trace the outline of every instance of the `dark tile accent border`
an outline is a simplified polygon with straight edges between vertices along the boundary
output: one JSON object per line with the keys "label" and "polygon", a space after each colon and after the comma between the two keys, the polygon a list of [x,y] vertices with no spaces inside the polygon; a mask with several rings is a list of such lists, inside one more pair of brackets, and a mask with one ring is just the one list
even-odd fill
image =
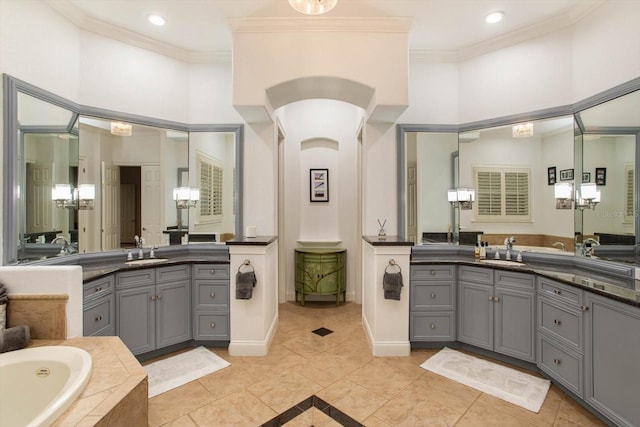
{"label": "dark tile accent border", "polygon": [[312,395],[287,410],[261,425],[261,427],[280,427],[313,407],[317,409],[337,422],[346,427],[365,427],[365,426],[329,404],[315,395]]}
{"label": "dark tile accent border", "polygon": [[316,334],[323,337],[333,332],[332,330],[322,327],[312,331],[312,333]]}

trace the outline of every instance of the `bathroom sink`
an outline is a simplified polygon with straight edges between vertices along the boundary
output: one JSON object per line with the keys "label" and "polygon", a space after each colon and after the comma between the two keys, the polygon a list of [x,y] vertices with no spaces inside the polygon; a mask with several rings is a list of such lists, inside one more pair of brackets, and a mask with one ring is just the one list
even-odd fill
{"label": "bathroom sink", "polygon": [[511,260],[504,260],[488,259],[487,259],[479,261],[482,263],[496,265],[506,266],[517,267],[525,265],[521,262],[519,262]]}
{"label": "bathroom sink", "polygon": [[166,262],[169,260],[165,258],[148,258],[146,259],[140,259],[128,261],[125,263],[128,265],[143,265],[156,264]]}

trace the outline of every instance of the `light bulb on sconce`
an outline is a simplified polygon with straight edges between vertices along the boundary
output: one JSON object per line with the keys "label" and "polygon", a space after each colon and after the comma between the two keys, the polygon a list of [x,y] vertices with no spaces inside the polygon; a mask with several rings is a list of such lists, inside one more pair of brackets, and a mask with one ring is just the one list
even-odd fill
{"label": "light bulb on sconce", "polygon": [[556,200],[556,209],[571,209],[573,200],[573,183],[563,182],[565,183],[556,183],[554,186],[554,196]]}
{"label": "light bulb on sconce", "polygon": [[450,203],[453,208],[459,208],[462,210],[468,210],[472,209],[472,204],[475,200],[475,190],[467,188],[460,188],[448,190],[447,195],[447,199]]}
{"label": "light bulb on sconce", "polygon": [[583,183],[580,187],[580,191],[576,193],[576,209],[584,210],[586,208],[592,209],[594,210],[596,206],[601,200],[601,192],[597,190],[597,187],[595,183]]}
{"label": "light bulb on sconce", "polygon": [[190,208],[195,207],[197,203],[200,199],[200,190],[196,188],[183,187],[179,187],[173,189],[173,199],[176,203],[176,209],[186,209]]}

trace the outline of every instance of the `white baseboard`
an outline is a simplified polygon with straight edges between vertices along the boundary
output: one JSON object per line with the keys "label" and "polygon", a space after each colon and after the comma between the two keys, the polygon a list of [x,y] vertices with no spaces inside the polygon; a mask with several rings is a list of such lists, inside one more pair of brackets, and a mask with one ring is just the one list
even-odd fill
{"label": "white baseboard", "polygon": [[278,318],[276,315],[270,326],[265,340],[255,341],[232,340],[229,344],[228,351],[231,356],[263,356],[267,355],[269,347],[277,329]]}
{"label": "white baseboard", "polygon": [[409,356],[411,353],[410,341],[376,341],[374,337],[366,317],[363,314],[362,322],[372,355],[380,357],[386,357]]}

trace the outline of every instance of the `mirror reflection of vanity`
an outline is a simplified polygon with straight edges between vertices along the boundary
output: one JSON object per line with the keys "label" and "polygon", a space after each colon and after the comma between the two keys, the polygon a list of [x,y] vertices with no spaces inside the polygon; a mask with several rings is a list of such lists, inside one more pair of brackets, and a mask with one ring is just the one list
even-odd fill
{"label": "mirror reflection of vanity", "polygon": [[[4,265],[62,255],[113,250],[135,246],[134,236],[142,236],[145,247],[200,242],[220,242],[241,234],[242,152],[242,125],[189,125],[81,106],[4,74],[5,118],[4,177],[4,206],[14,206],[3,216]],[[75,189],[84,184],[94,184],[95,199],[91,210],[56,206],[50,189],[56,184],[69,184]],[[191,207],[178,209],[173,193],[177,187],[200,188],[201,198]],[[111,122],[117,122],[130,127],[130,135],[112,133]]]}
{"label": "mirror reflection of vanity", "polygon": [[[637,80],[574,105],[575,111],[566,108],[522,115],[457,126],[425,125],[398,125],[398,161],[400,198],[398,206],[399,220],[399,235],[420,244],[475,244],[478,234],[491,245],[502,247],[505,236],[517,236],[515,247],[533,251],[570,254],[585,256],[582,241],[590,237],[600,243],[589,255],[617,262],[637,262],[635,253],[638,224],[636,220],[638,179],[636,171],[640,126],[640,93]],[[556,209],[554,182],[568,182],[580,193],[582,182],[597,183],[602,198],[594,209],[576,207],[573,199],[570,209]],[[475,199],[469,210],[447,201],[447,189],[470,188],[475,190]],[[533,134],[526,137],[515,136],[513,125],[533,123]]]}

